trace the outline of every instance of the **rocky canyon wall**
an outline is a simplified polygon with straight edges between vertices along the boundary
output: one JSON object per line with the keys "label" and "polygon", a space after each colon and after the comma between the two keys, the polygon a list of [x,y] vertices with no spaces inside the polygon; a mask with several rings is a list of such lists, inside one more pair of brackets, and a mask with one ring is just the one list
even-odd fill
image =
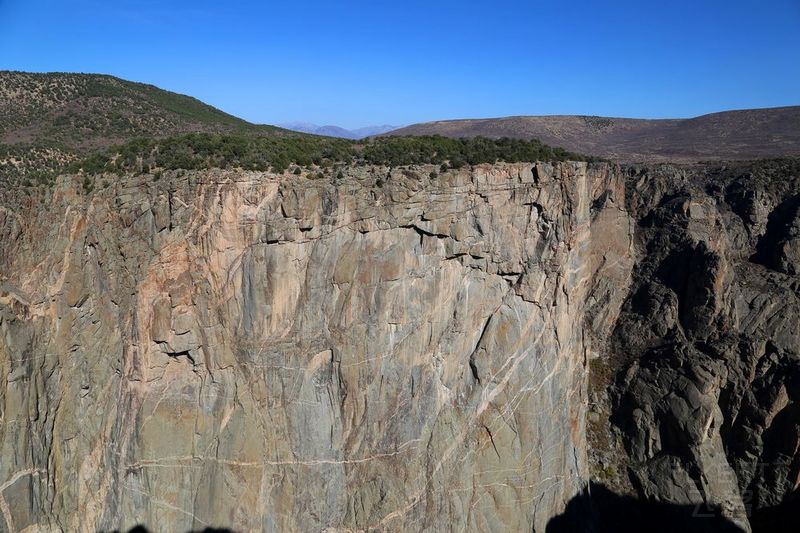
{"label": "rocky canyon wall", "polygon": [[65,176],[44,196],[9,188],[0,193],[0,529],[11,531],[125,530],[139,523],[159,532],[224,527],[239,531],[409,530],[562,531],[565,523],[584,531],[788,531],[800,483],[800,280],[800,162],[788,161],[642,168],[597,164],[495,164],[432,175],[433,168],[344,167],[338,179],[215,170],[130,176],[86,193],[78,176]]}
{"label": "rocky canyon wall", "polygon": [[247,172],[210,171],[129,177],[87,194],[76,177],[63,177],[45,197],[3,191],[0,222],[0,530],[83,531],[126,529],[139,524],[160,532],[225,527],[243,531],[402,530],[477,530],[540,531],[587,487],[590,475],[586,441],[587,365],[599,340],[611,335],[633,268],[633,223],[625,208],[625,176],[612,166],[568,163],[481,166],[430,178],[428,167],[414,172],[371,167],[344,168],[344,177],[333,181]]}
{"label": "rocky canyon wall", "polygon": [[669,519],[660,518],[653,506],[640,516],[600,517],[609,531],[638,531],[660,527],[657,531],[796,531],[800,476],[800,286],[800,162],[794,159],[733,164],[626,169],[627,210],[636,223],[635,237],[636,261],[624,307],[598,358],[592,361],[589,445],[594,478],[619,494],[632,494],[642,501],[672,506]]}

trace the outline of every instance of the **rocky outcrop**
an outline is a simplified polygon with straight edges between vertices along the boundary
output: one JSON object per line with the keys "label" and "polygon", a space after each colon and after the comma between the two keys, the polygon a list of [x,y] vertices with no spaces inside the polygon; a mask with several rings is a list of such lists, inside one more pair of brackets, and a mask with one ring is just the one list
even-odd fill
{"label": "rocky outcrop", "polygon": [[595,461],[611,483],[646,500],[695,507],[690,519],[718,515],[745,530],[777,531],[789,524],[767,524],[771,509],[796,496],[800,480],[800,413],[797,409],[800,342],[796,325],[800,316],[800,284],[793,269],[799,165],[794,160],[731,166],[679,169],[668,167],[642,172],[631,169],[627,188],[631,213],[638,222],[636,231],[638,254],[629,295],[597,372],[606,378],[593,380],[593,396],[601,407],[593,431]]}
{"label": "rocky outcrop", "polygon": [[[657,530],[776,530],[775,509],[785,509],[798,495],[800,431],[798,231],[798,162],[781,161],[724,166],[629,168],[586,163],[487,165],[435,175],[432,168],[343,167],[339,179],[220,170],[128,176],[86,195],[77,176],[64,176],[45,197],[6,188],[0,197],[0,530],[124,530],[138,524],[165,531],[226,527],[242,531],[265,530],[558,530],[575,508],[587,530],[625,531],[606,521],[658,514]],[[647,503],[637,514],[618,509],[635,501]]]}
{"label": "rocky outcrop", "polygon": [[577,164],[482,166],[429,179],[430,169],[350,168],[336,181],[260,173],[212,171],[129,177],[87,196],[76,177],[64,177],[46,198],[6,191],[0,210],[2,292],[0,296],[0,522],[5,530],[109,530],[141,525],[166,531],[227,527],[237,530],[543,530],[589,480],[585,440],[586,362],[592,348],[582,320],[588,315],[607,332],[623,299],[614,287],[628,276],[633,259],[622,175],[609,166]]}

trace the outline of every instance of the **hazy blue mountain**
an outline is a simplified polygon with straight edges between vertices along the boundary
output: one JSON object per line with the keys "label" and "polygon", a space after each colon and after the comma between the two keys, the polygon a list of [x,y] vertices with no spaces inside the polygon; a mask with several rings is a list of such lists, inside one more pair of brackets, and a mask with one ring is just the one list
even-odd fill
{"label": "hazy blue mountain", "polygon": [[387,125],[374,125],[353,129],[347,129],[333,125],[328,125],[320,126],[312,123],[302,122],[290,122],[282,125],[285,129],[318,135],[320,135],[351,139],[357,139],[382,134],[397,129],[399,126]]}
{"label": "hazy blue mountain", "polygon": [[392,131],[398,128],[398,126],[389,125],[383,124],[385,125],[378,125],[368,126],[351,130],[355,134],[360,138],[368,137],[382,134],[387,132]]}

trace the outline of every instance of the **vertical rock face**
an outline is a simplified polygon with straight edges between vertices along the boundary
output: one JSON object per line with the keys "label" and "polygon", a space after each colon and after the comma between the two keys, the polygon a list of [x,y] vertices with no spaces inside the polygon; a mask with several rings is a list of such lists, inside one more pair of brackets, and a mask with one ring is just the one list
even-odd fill
{"label": "vertical rock face", "polygon": [[[256,173],[212,171],[126,179],[86,197],[73,179],[64,177],[47,197],[34,199],[7,190],[0,212],[0,530],[109,530],[141,524],[162,531],[226,527],[238,530],[542,530],[589,481],[585,428],[587,360],[612,330],[626,295],[634,260],[631,218],[626,210],[624,175],[607,165],[500,164],[445,174],[431,183],[427,173],[359,167],[335,182]],[[709,236],[692,247],[691,262],[708,272],[687,308],[674,309],[676,321],[700,308],[693,334],[706,335],[719,321],[731,319],[731,296],[714,292],[730,283],[730,273],[717,257],[728,253],[725,244]],[[699,396],[692,412],[702,411],[719,440],[720,410]],[[695,371],[695,396],[718,384],[715,368]],[[794,233],[780,226],[785,252],[776,260],[791,269]],[[773,408],[778,418],[792,394],[785,389]]]}
{"label": "vertical rock face", "polygon": [[669,167],[642,172],[631,170],[627,182],[629,212],[636,221],[637,258],[628,297],[594,375],[592,397],[601,406],[590,436],[606,484],[621,482],[643,499],[687,507],[689,522],[679,525],[701,531],[711,523],[697,517],[718,515],[742,530],[793,531],[797,522],[777,518],[797,499],[800,482],[800,380],[800,337],[797,326],[800,318],[800,287],[795,268],[798,227],[799,163],[790,160],[710,168],[677,169]]}
{"label": "vertical rock face", "polygon": [[[12,189],[0,191],[0,531],[110,530],[142,525],[164,531],[227,527],[238,530],[556,530],[574,510],[589,531],[785,530],[800,483],[800,353],[799,170],[797,160],[729,166],[639,169],[574,163],[485,165],[429,179],[431,169],[349,168],[336,181],[261,173],[210,171],[131,177],[86,196],[75,178],[64,177],[45,198]],[[611,492],[649,502],[642,509],[607,500]],[[574,505],[588,493],[595,495],[593,506]]]}

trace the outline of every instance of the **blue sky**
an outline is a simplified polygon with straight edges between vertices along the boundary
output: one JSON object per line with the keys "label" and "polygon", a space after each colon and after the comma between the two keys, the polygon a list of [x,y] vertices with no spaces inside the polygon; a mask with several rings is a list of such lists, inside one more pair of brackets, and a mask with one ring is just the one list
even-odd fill
{"label": "blue sky", "polygon": [[587,1],[449,0],[189,1],[123,0],[0,0],[0,70],[104,72],[192,95],[236,115],[261,124],[300,120],[351,127],[380,123],[403,124],[436,119],[535,114],[583,114],[642,117],[681,117],[728,109],[800,104],[800,0],[693,0]]}

